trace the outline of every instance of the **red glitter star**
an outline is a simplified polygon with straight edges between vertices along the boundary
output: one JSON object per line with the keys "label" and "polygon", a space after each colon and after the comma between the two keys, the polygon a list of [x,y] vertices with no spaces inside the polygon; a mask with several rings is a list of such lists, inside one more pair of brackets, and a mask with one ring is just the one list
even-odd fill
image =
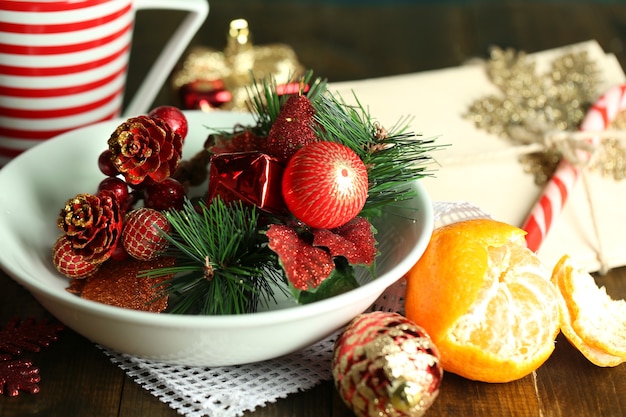
{"label": "red glitter star", "polygon": [[13,317],[0,331],[0,352],[5,352],[14,355],[19,355],[24,350],[32,352],[39,352],[42,347],[48,347],[50,343],[57,340],[57,333],[63,329],[63,326],[58,323],[50,323],[45,320],[36,321],[32,318],[25,319],[20,323],[19,317]]}

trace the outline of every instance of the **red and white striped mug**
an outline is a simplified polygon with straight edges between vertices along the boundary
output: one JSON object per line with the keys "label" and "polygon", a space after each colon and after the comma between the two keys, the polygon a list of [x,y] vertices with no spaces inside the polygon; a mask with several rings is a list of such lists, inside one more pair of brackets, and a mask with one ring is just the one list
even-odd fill
{"label": "red and white striped mug", "polygon": [[45,140],[67,131],[119,116],[121,112],[131,43],[135,12],[142,9],[174,9],[188,12],[186,17],[165,46],[125,111],[126,115],[137,115],[147,111],[172,69],[208,14],[208,2],[204,0],[0,0],[0,167],[20,153]]}

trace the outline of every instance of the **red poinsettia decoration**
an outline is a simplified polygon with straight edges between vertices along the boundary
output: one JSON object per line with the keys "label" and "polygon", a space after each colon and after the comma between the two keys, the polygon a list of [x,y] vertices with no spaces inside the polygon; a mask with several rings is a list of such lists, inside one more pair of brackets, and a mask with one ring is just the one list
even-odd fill
{"label": "red poinsettia decoration", "polygon": [[357,217],[337,229],[311,229],[311,238],[306,234],[301,234],[293,227],[277,224],[272,224],[267,231],[269,246],[279,257],[289,281],[296,289],[305,291],[317,288],[329,276],[335,268],[334,257],[345,257],[350,264],[357,264],[372,265],[377,254],[376,243],[370,222],[366,218]]}
{"label": "red poinsettia decoration", "polygon": [[332,257],[329,252],[321,248],[315,247],[297,233],[295,229],[285,225],[276,224],[272,224],[266,233],[269,240],[269,246],[273,251],[277,253],[290,282],[296,289],[305,290],[317,287],[325,279],[329,276],[334,268]]}
{"label": "red poinsettia decoration", "polygon": [[327,248],[331,256],[344,256],[350,264],[357,265],[372,265],[377,254],[376,243],[370,222],[366,218],[360,217],[356,217],[342,226],[332,230],[324,229],[317,229],[313,230],[313,245],[317,247],[323,247]]}
{"label": "red poinsettia decoration", "polygon": [[175,172],[182,154],[183,138],[179,133],[175,133],[166,122],[158,118],[153,118],[146,116],[139,116],[130,118],[118,126],[108,140],[108,144],[113,164],[120,173],[124,175],[127,183],[134,185],[138,185],[145,181],[161,182]]}
{"label": "red poinsettia decoration", "polygon": [[74,252],[90,262],[99,263],[109,258],[116,246],[122,231],[122,216],[119,204],[114,195],[108,191],[103,191],[95,195],[84,193],[69,199],[61,210],[57,223],[59,228],[64,232]]}

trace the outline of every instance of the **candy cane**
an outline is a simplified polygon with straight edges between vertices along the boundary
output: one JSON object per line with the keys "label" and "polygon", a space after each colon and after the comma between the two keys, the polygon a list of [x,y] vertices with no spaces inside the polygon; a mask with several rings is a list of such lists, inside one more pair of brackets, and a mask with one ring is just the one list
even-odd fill
{"label": "candy cane", "polygon": [[[539,199],[531,211],[522,227],[527,232],[526,239],[527,245],[532,251],[537,251],[546,237],[552,225],[561,213],[569,194],[576,183],[579,175],[580,168],[574,165],[570,161],[563,159],[544,189]],[[580,127],[580,131],[598,132],[606,129],[620,111],[626,108],[626,83],[612,88],[601,97],[588,111]],[[592,144],[596,144],[600,141],[598,137],[589,138]],[[585,157],[590,158],[589,153]]]}

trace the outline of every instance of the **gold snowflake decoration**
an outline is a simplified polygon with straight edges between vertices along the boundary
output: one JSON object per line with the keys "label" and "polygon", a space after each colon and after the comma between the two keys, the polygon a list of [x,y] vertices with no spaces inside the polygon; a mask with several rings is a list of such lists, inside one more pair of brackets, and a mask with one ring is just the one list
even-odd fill
{"label": "gold snowflake decoration", "polygon": [[[618,138],[606,138],[601,140],[591,165],[590,169],[597,171],[604,176],[611,176],[617,181],[626,179],[626,150]],[[626,111],[620,111],[608,127],[611,129],[622,131],[626,130]]]}
{"label": "gold snowflake decoration", "polygon": [[[486,66],[488,77],[501,91],[501,95],[489,95],[479,99],[472,103],[466,115],[479,128],[509,140],[515,145],[526,145],[534,143],[544,144],[546,135],[555,131],[575,131],[597,96],[598,83],[598,72],[595,65],[589,58],[586,51],[565,53],[552,61],[549,70],[544,74],[538,74],[535,63],[523,52],[493,48]],[[525,171],[534,175],[536,184],[544,184],[551,176],[562,157],[557,148],[547,145],[544,151],[526,154],[519,158]]]}

